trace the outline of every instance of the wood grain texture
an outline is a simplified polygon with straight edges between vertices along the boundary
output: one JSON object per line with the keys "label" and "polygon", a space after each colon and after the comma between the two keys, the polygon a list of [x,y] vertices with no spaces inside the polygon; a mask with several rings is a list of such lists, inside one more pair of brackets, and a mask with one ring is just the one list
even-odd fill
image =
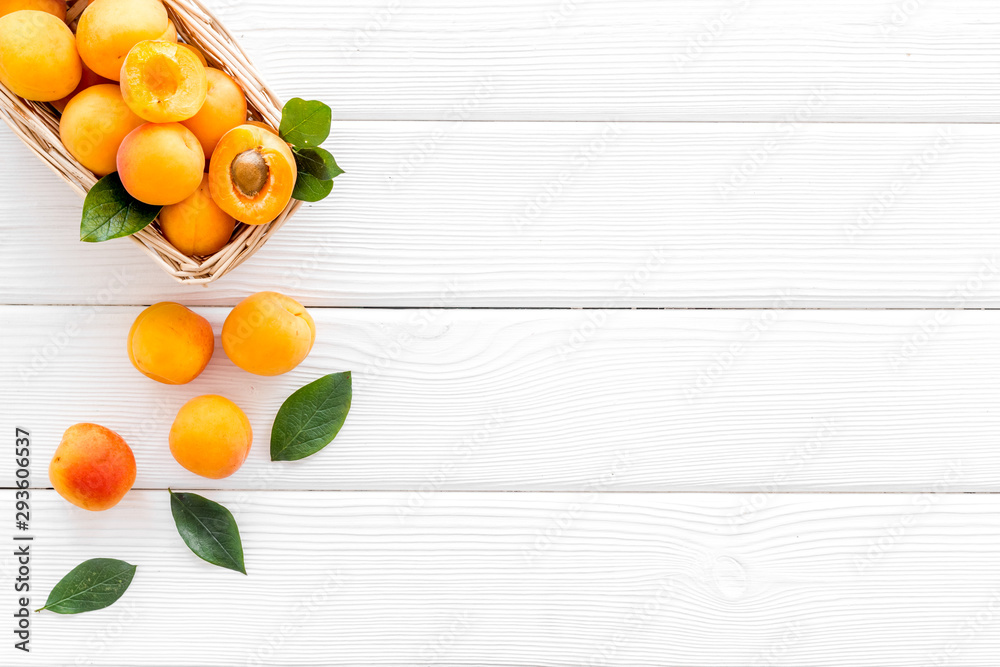
{"label": "wood grain texture", "polygon": [[8,203],[0,224],[0,303],[141,304],[172,298],[189,304],[233,304],[250,293],[268,288],[288,293],[311,305],[453,307],[764,307],[1000,307],[1000,281],[995,257],[1000,247],[1000,189],[1000,125],[830,125],[579,123],[337,123],[330,144],[346,171],[328,200],[306,207],[250,261],[208,289],[183,287],[161,273],[127,239],[88,245],[78,241],[79,200],[8,133],[0,133],[2,151],[16,158],[0,162],[0,199]]}
{"label": "wood grain texture", "polygon": [[[48,461],[65,427],[90,420],[118,431],[134,447],[139,463],[138,486],[255,489],[409,490],[416,507],[434,503],[438,490],[706,490],[760,492],[765,501],[773,491],[996,491],[1000,472],[1000,358],[996,353],[1000,311],[617,311],[312,309],[319,335],[311,356],[291,374],[270,378],[249,375],[231,364],[217,342],[215,357],[203,375],[187,386],[164,386],[138,374],[124,352],[126,333],[140,308],[3,307],[0,311],[0,364],[7,427],[22,426],[34,434],[36,465]],[[178,408],[191,397],[211,393],[226,395],[247,411],[256,439],[247,463],[236,475],[219,481],[201,479],[177,466],[167,449],[167,433]],[[280,404],[295,389],[328,372],[353,370],[355,398],[346,425],[332,446],[305,461],[281,464],[268,462],[269,429]],[[218,334],[228,309],[203,308]],[[12,475],[13,458],[0,456],[0,479]],[[36,483],[47,484],[41,467]]]}
{"label": "wood grain texture", "polygon": [[441,119],[462,113],[481,120],[774,120],[802,109],[815,89],[826,89],[830,100],[812,110],[812,120],[939,121],[943,120],[998,121],[1000,96],[994,83],[1000,74],[1000,8],[993,0],[800,2],[796,0],[483,0],[468,3],[451,0],[361,0],[278,3],[261,0],[215,0],[211,3],[282,97],[310,96],[329,100],[338,119]]}
{"label": "wood grain texture", "polygon": [[[396,514],[405,497],[388,493],[261,492],[245,503],[233,491],[207,494],[234,509],[244,542],[249,577],[214,568],[189,553],[172,526],[166,491],[134,491],[117,507],[103,514],[83,512],[48,491],[35,493],[33,600],[42,598],[61,575],[86,557],[111,556],[139,565],[133,585],[115,607],[75,617],[35,614],[32,656],[26,661],[5,642],[0,652],[5,665],[93,664],[107,666],[160,665],[501,665],[505,666],[622,665],[697,667],[783,665],[822,667],[857,665],[941,665],[992,667],[1000,648],[1000,569],[1000,502],[993,496],[785,495],[749,523],[735,524],[746,497],[730,494],[693,495],[452,493],[403,524]],[[10,619],[13,595],[4,595],[0,610]],[[4,555],[4,580],[10,580],[11,557]]]}

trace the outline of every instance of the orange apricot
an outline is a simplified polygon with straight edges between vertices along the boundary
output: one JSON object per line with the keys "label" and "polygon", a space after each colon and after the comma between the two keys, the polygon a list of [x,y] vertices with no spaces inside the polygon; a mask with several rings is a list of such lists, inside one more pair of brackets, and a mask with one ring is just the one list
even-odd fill
{"label": "orange apricot", "polygon": [[245,124],[253,126],[258,127],[278,136],[280,136],[277,130],[270,125],[265,122],[256,120],[248,120]]}
{"label": "orange apricot", "polygon": [[172,42],[177,42],[178,34],[175,26],[172,21],[168,19],[168,26],[165,32],[157,38],[158,40]]}
{"label": "orange apricot", "polygon": [[111,430],[97,424],[82,423],[71,426],[66,430],[49,466],[49,478],[55,490],[64,498],[76,506],[92,511],[103,511],[115,506],[133,486],[136,476],[136,465],[133,452],[121,436]]}
{"label": "orange apricot", "polygon": [[129,133],[122,142],[117,155],[117,168],[123,184],[127,191],[138,200],[153,205],[168,205],[180,202],[193,193],[200,185],[204,171],[204,155],[200,144],[194,134],[180,123],[146,123]]}
{"label": "orange apricot", "polygon": [[16,95],[28,100],[48,102],[60,99],[73,91],[80,81],[82,74],[81,60],[77,53],[74,35],[67,25],[57,17],[49,13],[35,10],[20,10],[0,18],[0,81]]}
{"label": "orange apricot", "polygon": [[288,145],[275,134],[253,125],[243,124],[229,131],[220,139],[212,156],[209,171],[212,196],[221,208],[238,220],[251,225],[264,224],[273,220],[283,211],[291,198],[297,174],[294,157]]}
{"label": "orange apricot", "polygon": [[130,329],[127,340],[127,349],[130,360],[137,370],[152,379],[165,384],[185,384],[196,378],[206,367],[214,352],[214,334],[211,326],[206,319],[180,304],[169,302],[161,302],[148,307],[139,314]]}
{"label": "orange apricot", "polygon": [[158,39],[168,31],[169,19],[166,10],[160,0],[96,0],[82,12],[77,29],[77,37],[80,56],[92,70],[104,77],[118,81],[124,60],[132,48],[141,41]]}
{"label": "orange apricot", "polygon": [[230,476],[242,466],[252,445],[252,428],[245,414],[235,403],[224,397],[216,395],[205,395],[191,399],[180,408],[169,432],[170,451],[179,464],[195,474],[212,479],[219,479]]}
{"label": "orange apricot", "polygon": [[211,255],[224,247],[232,235],[235,225],[234,218],[222,210],[211,198],[207,174],[204,173],[202,183],[194,193],[179,203],[163,207],[158,218],[160,229],[167,240],[179,251],[190,256],[200,256]]}
{"label": "orange apricot", "polygon": [[181,122],[197,136],[207,158],[210,158],[218,142],[226,132],[244,123],[247,116],[247,102],[244,92],[234,79],[224,72],[214,68],[205,68],[208,85],[207,97],[200,110],[192,117]]}
{"label": "orange apricot", "polygon": [[83,90],[96,85],[110,83],[117,83],[110,80],[95,73],[82,62],[82,73],[80,81],[74,90],[68,95],[50,103],[62,114],[70,100]]}
{"label": "orange apricot", "polygon": [[16,11],[27,10],[43,11],[59,18],[60,20],[65,21],[66,15],[66,4],[65,0],[0,0],[0,18]]}
{"label": "orange apricot", "polygon": [[118,150],[125,136],[145,122],[132,112],[125,103],[117,84],[101,84],[90,87],[76,95],[66,107],[60,120],[60,137],[67,150],[85,167],[100,177],[115,171]]}
{"label": "orange apricot", "polygon": [[204,67],[192,52],[174,43],[156,40],[148,40],[137,43],[126,57],[121,70],[121,89],[125,101],[136,114],[149,121],[161,123],[181,121],[192,117],[199,111],[206,99],[208,85]]}
{"label": "orange apricot", "polygon": [[222,333],[222,344],[227,355],[234,364],[251,373],[266,376],[283,374],[295,368],[307,357],[315,341],[315,324],[312,317],[300,303],[291,298],[275,292],[264,291],[247,297],[232,310],[224,322]]}
{"label": "orange apricot", "polygon": [[178,46],[185,48],[193,52],[202,64],[203,66],[207,67],[209,66],[206,58],[203,52],[199,48],[187,43],[177,42]]}

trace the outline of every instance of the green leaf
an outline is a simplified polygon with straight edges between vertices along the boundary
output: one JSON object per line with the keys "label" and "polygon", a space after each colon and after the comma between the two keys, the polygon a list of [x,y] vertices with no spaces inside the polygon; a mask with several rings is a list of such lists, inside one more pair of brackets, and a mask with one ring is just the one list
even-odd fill
{"label": "green leaf", "polygon": [[293,98],[286,103],[282,111],[282,116],[279,127],[279,133],[282,139],[296,147],[315,147],[323,143],[329,135],[332,118],[331,108],[319,101],[307,101],[300,98]]}
{"label": "green leaf", "polygon": [[295,148],[293,151],[299,173],[307,173],[320,180],[330,180],[345,172],[337,164],[332,154],[322,148]]}
{"label": "green leaf", "polygon": [[223,506],[199,495],[191,493],[177,493],[169,489],[172,514],[178,531],[186,544],[197,556],[212,564],[246,574],[242,544],[237,524],[231,512]]}
{"label": "green leaf", "polygon": [[314,202],[322,200],[329,195],[332,190],[333,184],[333,180],[321,180],[308,173],[302,172],[298,172],[297,179],[293,190],[292,197],[298,200],[308,202]]}
{"label": "green leaf", "polygon": [[36,611],[48,610],[59,614],[76,614],[106,608],[118,600],[130,586],[137,567],[120,560],[105,558],[96,558],[85,561],[73,569],[59,581],[50,593],[44,606]]}
{"label": "green leaf", "polygon": [[130,235],[142,230],[155,219],[161,208],[138,201],[126,191],[117,172],[113,172],[99,180],[89,191],[84,202],[80,233],[81,240],[87,242],[99,242]]}
{"label": "green leaf", "polygon": [[277,414],[272,428],[270,448],[272,461],[290,461],[305,458],[321,450],[335,438],[343,425],[350,408],[352,395],[352,380],[350,371],[328,375],[306,385],[295,392],[284,402]]}

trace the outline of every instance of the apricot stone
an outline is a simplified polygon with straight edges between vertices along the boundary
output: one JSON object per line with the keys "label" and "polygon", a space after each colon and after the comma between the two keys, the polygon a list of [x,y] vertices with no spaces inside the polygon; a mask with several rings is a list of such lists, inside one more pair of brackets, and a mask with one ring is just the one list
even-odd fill
{"label": "apricot stone", "polygon": [[127,347],[129,358],[137,370],[152,379],[165,384],[185,384],[196,378],[206,367],[214,352],[214,334],[211,326],[205,318],[179,304],[171,302],[162,302],[150,306],[141,312],[132,325],[128,334]]}
{"label": "apricot stone", "polygon": [[224,247],[232,235],[235,225],[234,218],[222,210],[211,198],[208,181],[208,175],[204,173],[201,185],[193,194],[179,203],[163,207],[158,218],[160,228],[166,239],[179,251],[189,256],[200,256],[211,255]]}
{"label": "apricot stone", "polygon": [[132,48],[141,41],[158,39],[169,30],[169,20],[166,10],[160,0],[96,0],[82,12],[77,29],[77,37],[80,56],[92,70],[104,77],[118,81],[124,60]]}
{"label": "apricot stone", "polygon": [[147,204],[163,206],[177,203],[188,197],[200,186],[204,172],[205,157],[200,144],[192,132],[179,123],[147,123],[130,132],[122,142],[117,155],[117,166],[123,185],[132,196]]}
{"label": "apricot stone", "polygon": [[194,53],[188,49],[171,42],[156,40],[148,40],[137,43],[125,58],[121,71],[121,89],[125,101],[136,114],[148,121],[162,123],[186,120],[198,113],[205,101],[208,87],[205,69]]}
{"label": "apricot stone", "polygon": [[208,86],[206,99],[199,111],[192,117],[181,122],[199,139],[206,157],[210,158],[220,139],[230,130],[246,122],[247,114],[247,102],[244,92],[234,79],[224,72],[214,68],[204,68]]}
{"label": "apricot stone", "polygon": [[275,292],[266,291],[251,295],[238,304],[225,319],[222,332],[222,344],[227,355],[235,365],[253,374],[268,376],[283,374],[295,368],[307,357],[315,340],[315,324],[311,316],[301,304],[293,299]]}
{"label": "apricot stone", "polygon": [[90,87],[76,95],[66,107],[60,120],[60,137],[67,150],[85,167],[101,177],[116,171],[117,153],[122,142],[129,133],[145,122],[135,115],[124,102],[118,84],[101,84]]}
{"label": "apricot stone", "polygon": [[221,208],[238,220],[251,225],[265,224],[273,220],[284,210],[291,198],[297,175],[297,169],[292,151],[284,141],[274,133],[251,124],[242,124],[223,135],[212,154],[209,171],[212,196]]}
{"label": "apricot stone", "polygon": [[181,407],[170,429],[169,442],[171,452],[178,463],[188,470],[203,477],[218,479],[230,476],[242,466],[251,448],[253,436],[251,426],[245,414],[235,403],[224,397],[216,395],[204,395],[192,399]]}
{"label": "apricot stone", "polygon": [[0,18],[16,11],[27,10],[43,11],[57,17],[62,21],[65,21],[66,15],[66,4],[65,0],[0,0]]}
{"label": "apricot stone", "polygon": [[133,486],[136,476],[136,464],[132,450],[117,433],[100,425],[89,423],[81,423],[70,427],[66,430],[49,466],[49,479],[56,491],[69,502],[86,510],[103,511],[115,506]]}
{"label": "apricot stone", "polygon": [[74,35],[67,25],[57,17],[47,12],[32,10],[20,10],[0,18],[0,82],[15,94],[27,100],[48,102],[60,99],[71,93],[77,87],[82,75],[81,60],[77,53]]}

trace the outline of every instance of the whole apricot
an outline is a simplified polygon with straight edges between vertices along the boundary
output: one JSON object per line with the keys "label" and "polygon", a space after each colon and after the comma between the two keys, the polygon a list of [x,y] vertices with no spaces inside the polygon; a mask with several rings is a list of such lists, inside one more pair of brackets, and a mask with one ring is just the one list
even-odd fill
{"label": "whole apricot", "polygon": [[104,77],[118,81],[123,62],[131,49],[141,41],[158,39],[168,31],[169,19],[166,10],[160,0],[96,0],[81,13],[77,29],[77,37],[80,56],[92,70]]}
{"label": "whole apricot", "polygon": [[192,132],[179,123],[145,123],[129,133],[121,143],[117,156],[117,167],[124,187],[134,198],[151,205],[168,205],[180,202],[193,193],[200,185],[204,171],[205,158],[200,144]]}
{"label": "whole apricot", "polygon": [[64,22],[50,13],[33,10],[19,10],[0,18],[0,82],[15,94],[27,100],[47,102],[57,100],[71,93],[79,83],[82,75],[82,66],[80,58],[77,54],[74,34]]}
{"label": "whole apricot", "polygon": [[222,210],[211,198],[208,181],[208,175],[204,173],[202,182],[192,195],[178,203],[162,208],[158,218],[161,231],[167,240],[179,251],[190,256],[200,256],[211,255],[224,247],[232,235],[235,225],[234,218]]}
{"label": "whole apricot", "polygon": [[114,82],[93,72],[85,63],[82,63],[82,73],[80,81],[74,90],[66,96],[57,100],[51,102],[52,106],[56,108],[60,113],[64,111],[70,100],[82,91],[90,87],[101,84],[113,83],[117,86],[117,82]]}
{"label": "whole apricot", "polygon": [[116,171],[117,152],[124,138],[133,130],[145,122],[133,113],[124,102],[118,84],[101,84],[90,87],[76,95],[66,107],[60,120],[60,137],[67,150],[85,167],[100,177]]}
{"label": "whole apricot", "polygon": [[214,68],[204,68],[208,84],[207,96],[200,110],[192,117],[181,122],[194,133],[202,145],[206,158],[210,158],[221,137],[232,129],[246,122],[247,114],[247,102],[244,92],[234,79],[224,72]]}
{"label": "whole apricot", "polygon": [[171,302],[162,302],[150,306],[141,312],[132,325],[128,334],[127,347],[129,358],[135,368],[148,377],[164,384],[185,384],[196,378],[206,367],[214,352],[214,334],[211,326],[205,318],[179,304]]}
{"label": "whole apricot", "polygon": [[251,225],[265,224],[273,220],[284,210],[291,198],[297,175],[297,169],[293,154],[287,143],[275,134],[254,125],[244,124],[228,131],[219,141],[212,155],[209,170],[212,196],[221,208],[238,220]]}
{"label": "whole apricot", "polygon": [[191,118],[200,110],[206,99],[208,85],[204,67],[193,52],[172,42],[156,40],[148,40],[137,43],[126,56],[121,71],[121,89],[125,101],[136,114],[149,121],[161,123],[179,121]]}
{"label": "whole apricot", "polygon": [[301,304],[293,299],[275,292],[266,291],[249,296],[238,304],[225,319],[222,332],[222,344],[227,355],[234,364],[251,373],[266,376],[283,374],[293,369],[307,357],[315,340],[315,324],[311,316]]}
{"label": "whole apricot", "polygon": [[0,18],[16,11],[25,10],[33,10],[46,12],[64,21],[66,17],[66,4],[65,0],[0,0]]}
{"label": "whole apricot", "polygon": [[212,479],[220,479],[230,476],[242,466],[252,445],[252,428],[244,412],[234,403],[225,397],[214,395],[204,395],[192,399],[181,407],[171,427],[169,434],[170,451],[179,464],[195,474]]}
{"label": "whole apricot", "polygon": [[133,452],[121,436],[111,430],[97,424],[82,423],[71,426],[66,430],[49,466],[49,478],[54,488],[60,495],[71,503],[86,510],[103,511],[115,506],[133,486],[136,476],[136,465]]}
{"label": "whole apricot", "polygon": [[175,25],[172,21],[168,19],[168,26],[165,32],[157,38],[158,40],[172,42],[177,42],[178,36]]}

